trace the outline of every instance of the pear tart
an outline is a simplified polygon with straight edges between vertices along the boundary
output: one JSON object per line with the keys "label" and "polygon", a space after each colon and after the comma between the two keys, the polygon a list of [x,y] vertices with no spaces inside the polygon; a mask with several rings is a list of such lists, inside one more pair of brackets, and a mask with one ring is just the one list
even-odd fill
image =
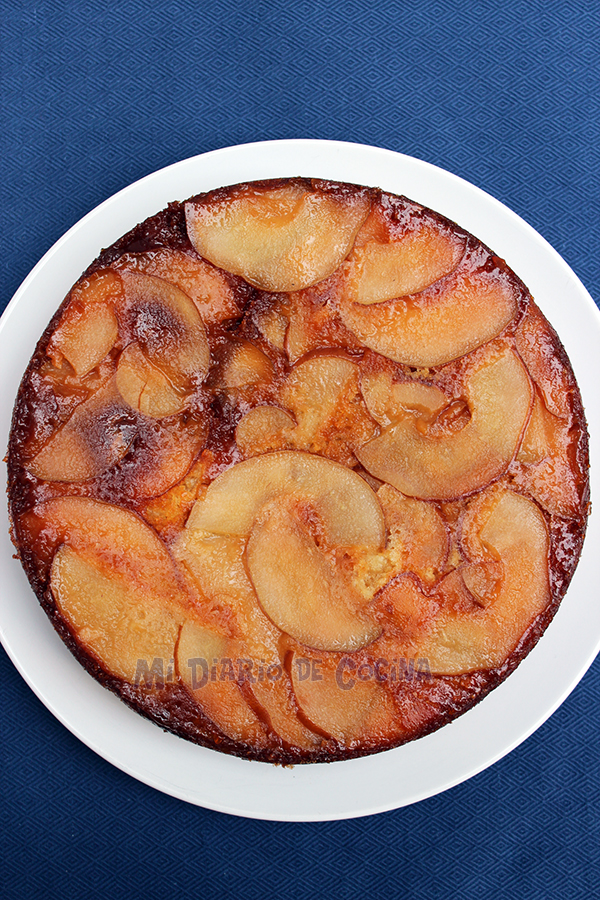
{"label": "pear tart", "polygon": [[171,205],[102,252],[71,290],[42,337],[21,383],[9,446],[9,495],[14,543],[33,588],[60,636],[90,673],[140,713],[183,738],[245,758],[283,763],[339,760],[391,748],[432,731],[466,711],[506,677],[537,642],[564,595],[580,554],[588,512],[587,435],[579,391],[560,341],[517,276],[474,236],[418,203],[371,188],[297,178],[227,187]]}

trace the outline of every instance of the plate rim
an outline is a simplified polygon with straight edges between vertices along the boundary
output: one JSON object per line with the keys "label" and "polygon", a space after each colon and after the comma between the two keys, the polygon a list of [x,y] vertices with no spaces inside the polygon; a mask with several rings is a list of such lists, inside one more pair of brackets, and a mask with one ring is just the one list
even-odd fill
{"label": "plate rim", "polygon": [[[70,670],[69,659],[90,684],[84,687],[81,678],[77,678],[78,687],[87,698],[98,688],[106,700],[98,700],[103,715],[113,724],[119,722],[119,727],[126,727],[122,713],[135,718],[135,725],[131,725],[131,740],[135,740],[149,727],[153,733],[154,769],[148,770],[139,765],[132,765],[130,756],[120,750],[119,742],[106,744],[100,733],[95,733],[76,702],[71,697],[69,709],[59,702],[49,686],[41,681],[28,656],[23,654],[23,636],[12,618],[7,624],[7,609],[12,601],[7,600],[5,591],[0,592],[0,638],[11,660],[29,686],[54,716],[85,744],[109,762],[137,779],[166,793],[197,805],[227,813],[252,818],[280,821],[324,821],[369,815],[405,806],[450,789],[484,770],[509,753],[543,724],[562,703],[582,678],[600,649],[600,617],[598,621],[595,644],[588,641],[586,653],[574,667],[571,663],[570,676],[553,686],[552,700],[547,699],[542,710],[529,710],[527,720],[513,736],[494,753],[484,747],[471,758],[467,757],[461,774],[454,773],[440,776],[432,790],[418,788],[412,791],[405,785],[401,796],[382,798],[370,805],[364,799],[354,810],[337,802],[335,791],[327,796],[326,802],[316,794],[323,789],[323,777],[311,778],[299,773],[307,770],[337,772],[341,766],[349,775],[335,776],[331,780],[342,785],[359,770],[362,777],[374,778],[372,770],[378,768],[376,762],[386,757],[385,764],[378,769],[386,769],[388,760],[392,758],[407,760],[414,766],[414,752],[405,748],[428,746],[434,748],[445,743],[443,736],[448,729],[461,730],[461,722],[487,718],[476,711],[489,708],[493,697],[503,698],[508,692],[503,690],[518,673],[533,668],[529,660],[540,656],[538,649],[560,615],[567,599],[586,590],[579,575],[584,557],[589,558],[592,543],[591,532],[597,532],[597,516],[591,515],[588,524],[588,533],[581,559],[572,584],[567,592],[555,619],[539,643],[514,673],[480,703],[450,726],[445,726],[433,734],[398,748],[358,760],[296,767],[288,780],[301,786],[289,792],[291,799],[307,790],[315,795],[314,809],[298,802],[295,809],[285,809],[260,802],[260,797],[249,792],[242,802],[239,798],[219,801],[212,797],[203,797],[201,787],[189,788],[166,777],[162,771],[166,755],[173,754],[187,760],[190,748],[206,760],[208,754],[230,762],[233,758],[197,746],[165,733],[151,723],[138,717],[120,701],[95,682],[77,663],[55,633],[40,607],[18,563],[22,578],[14,572],[13,584],[20,584],[36,603],[35,610],[29,610],[31,622],[37,622],[36,627],[48,628],[50,636],[60,643],[48,651],[50,660],[60,660],[64,650],[70,658],[57,664],[61,672]],[[227,170],[245,172],[249,169],[273,166],[273,152],[277,161],[276,169],[292,165],[296,160],[304,166],[304,160],[312,157],[310,164],[320,167],[318,173],[304,173],[310,177],[335,177],[321,174],[326,171],[345,171],[353,166],[374,172],[376,165],[398,171],[400,180],[410,172],[412,178],[419,175],[436,183],[445,184],[448,190],[448,197],[443,200],[451,206],[457,196],[464,196],[468,209],[479,208],[490,210],[508,231],[508,236],[500,228],[495,244],[506,242],[507,246],[511,246],[511,233],[514,229],[547,258],[562,275],[566,286],[574,291],[596,337],[600,336],[600,312],[577,276],[552,246],[524,220],[494,197],[459,176],[419,159],[382,148],[345,142],[302,139],[280,141],[262,141],[228,147],[191,157],[160,169],[139,179],[105,200],[85,215],[61,236],[46,252],[24,280],[7,306],[0,321],[0,349],[4,346],[15,324],[15,317],[23,316],[22,310],[32,301],[26,298],[36,296],[36,284],[40,278],[55,277],[53,272],[65,251],[75,243],[82,246],[75,255],[78,261],[98,236],[98,232],[110,236],[110,228],[121,230],[111,240],[115,240],[148,215],[159,210],[175,197],[171,196],[163,203],[157,197],[182,175],[184,183],[189,174],[197,170],[202,174],[199,180],[216,177],[213,172]],[[267,764],[236,760],[243,768],[244,776],[251,771],[257,772],[256,766],[265,767],[277,773],[267,777],[252,777],[261,787],[281,781],[281,771]],[[140,202],[128,204],[149,186],[160,189],[148,192],[160,205],[151,204],[153,208],[143,216],[132,210],[140,208]],[[588,414],[590,432],[590,453],[594,449],[600,413],[597,404],[593,405],[594,431]],[[80,274],[81,268],[71,277],[73,266],[62,263],[61,272],[68,284],[63,291],[63,295]],[[600,374],[600,364],[595,359],[586,361],[585,380],[587,384],[592,371]],[[494,246],[464,220],[449,216],[482,239],[486,244]],[[10,404],[1,403],[3,436],[6,432],[6,406],[12,407],[14,394],[10,394]],[[439,206],[425,201],[422,196],[412,196],[407,190],[406,195],[447,215]],[[6,530],[5,528],[0,565],[6,570]],[[102,221],[102,227],[98,229],[99,220],[106,220],[106,212],[121,211],[110,223]],[[31,344],[31,336],[38,327],[39,311],[33,326],[27,329],[27,339]],[[251,179],[243,174],[234,180],[220,181],[220,184],[230,184]],[[232,768],[229,763],[216,766],[217,771],[226,772],[231,776]],[[21,347],[19,351],[27,362],[33,348],[25,349]],[[583,363],[572,359],[575,371],[584,370]],[[0,370],[6,370],[4,354],[0,352]],[[122,228],[122,222],[133,216],[134,220],[129,227]],[[179,200],[201,191],[193,188]],[[87,260],[83,268],[98,254],[99,248]],[[592,468],[593,480],[599,467],[595,464]],[[287,170],[288,176],[298,175],[298,171]],[[372,183],[371,181],[354,179],[356,183]],[[45,323],[37,333],[36,341],[45,327]],[[213,763],[205,763],[208,769],[215,769]],[[271,177],[279,177],[283,172],[276,171]],[[113,241],[105,242],[102,236],[102,245],[106,246]],[[492,222],[491,231],[499,227]],[[176,751],[173,741],[180,742]],[[509,259],[509,264],[515,270],[515,264]],[[339,176],[336,180],[352,180]],[[13,547],[9,544],[12,558]],[[127,744],[129,754],[132,747]],[[387,170],[383,182],[388,177]],[[544,312],[544,304],[539,302]],[[494,705],[502,705],[499,700]],[[463,728],[467,732],[473,729]],[[183,752],[180,745],[185,745]]]}

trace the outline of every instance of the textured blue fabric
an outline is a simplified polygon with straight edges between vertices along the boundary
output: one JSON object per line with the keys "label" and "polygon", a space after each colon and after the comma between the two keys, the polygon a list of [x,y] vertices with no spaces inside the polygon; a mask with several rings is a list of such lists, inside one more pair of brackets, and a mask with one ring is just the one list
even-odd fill
{"label": "textured blue fabric", "polygon": [[[133,180],[177,160],[223,146],[262,139],[309,137],[349,140],[391,148],[433,162],[468,179],[506,203],[547,238],[578,273],[597,301],[600,297],[599,234],[600,109],[599,70],[600,23],[597,0],[481,0],[296,1],[236,0],[95,3],[61,0],[28,3],[0,0],[2,88],[0,140],[0,299],[3,306],[44,251],[89,209]],[[298,898],[332,896],[340,900],[362,896],[450,898],[574,898],[598,896],[600,868],[600,667],[597,663],[554,717],[510,756],[470,782],[413,807],[367,819],[317,825],[262,823],[207,812],[166,797],[122,774],[84,747],[44,709],[0,650],[2,692],[0,893],[3,898],[149,897]]]}

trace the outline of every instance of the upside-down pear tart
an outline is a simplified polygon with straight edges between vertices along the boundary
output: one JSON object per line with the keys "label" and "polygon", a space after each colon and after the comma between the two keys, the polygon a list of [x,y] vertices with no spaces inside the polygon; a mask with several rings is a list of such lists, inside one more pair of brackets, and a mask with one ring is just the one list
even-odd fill
{"label": "upside-down pear tart", "polygon": [[133,708],[183,738],[242,757],[284,763],[339,760],[386,749],[431,732],[467,710],[506,677],[537,642],[562,599],[580,554],[588,511],[587,434],[578,387],[559,339],[518,277],[484,244],[447,219],[403,197],[360,186],[296,178],[227,187],[172,204],[102,251],[67,296],[38,343],[17,396],[9,452],[9,496],[14,541],[34,591],[57,631],[85,669]]}

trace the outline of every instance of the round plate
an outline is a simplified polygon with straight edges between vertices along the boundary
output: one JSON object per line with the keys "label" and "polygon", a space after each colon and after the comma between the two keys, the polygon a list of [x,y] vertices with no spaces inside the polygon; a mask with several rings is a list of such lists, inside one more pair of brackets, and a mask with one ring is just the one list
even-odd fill
{"label": "round plate", "polygon": [[[460,783],[500,759],[541,725],[576,685],[600,648],[600,605],[597,600],[600,513],[591,517],[583,554],[571,586],[546,634],[514,673],[478,706],[432,735],[385,753],[346,762],[285,768],[237,759],[197,746],[165,732],[133,712],[91,678],[72,657],[42,611],[14,554],[8,534],[7,511],[2,509],[0,633],[5,648],[23,677],[50,711],[83,742],[117,767],[155,788],[192,803],[241,816],[276,820],[309,821],[347,818],[389,810],[424,799]],[[68,231],[41,260],[17,292],[0,322],[1,444],[6,448],[13,403],[24,369],[44,328],[74,281],[99,252],[139,222],[172,202],[215,187],[255,179],[303,175],[376,186],[410,197],[456,221],[505,258],[530,289],[544,313],[557,330],[570,356],[582,393],[591,435],[592,481],[600,474],[596,437],[600,432],[600,353],[600,314],[578,278],[540,235],[498,201],[459,178],[421,161],[378,148],[337,142],[300,140],[257,143],[219,150],[178,163],[140,180],[103,203]]]}

